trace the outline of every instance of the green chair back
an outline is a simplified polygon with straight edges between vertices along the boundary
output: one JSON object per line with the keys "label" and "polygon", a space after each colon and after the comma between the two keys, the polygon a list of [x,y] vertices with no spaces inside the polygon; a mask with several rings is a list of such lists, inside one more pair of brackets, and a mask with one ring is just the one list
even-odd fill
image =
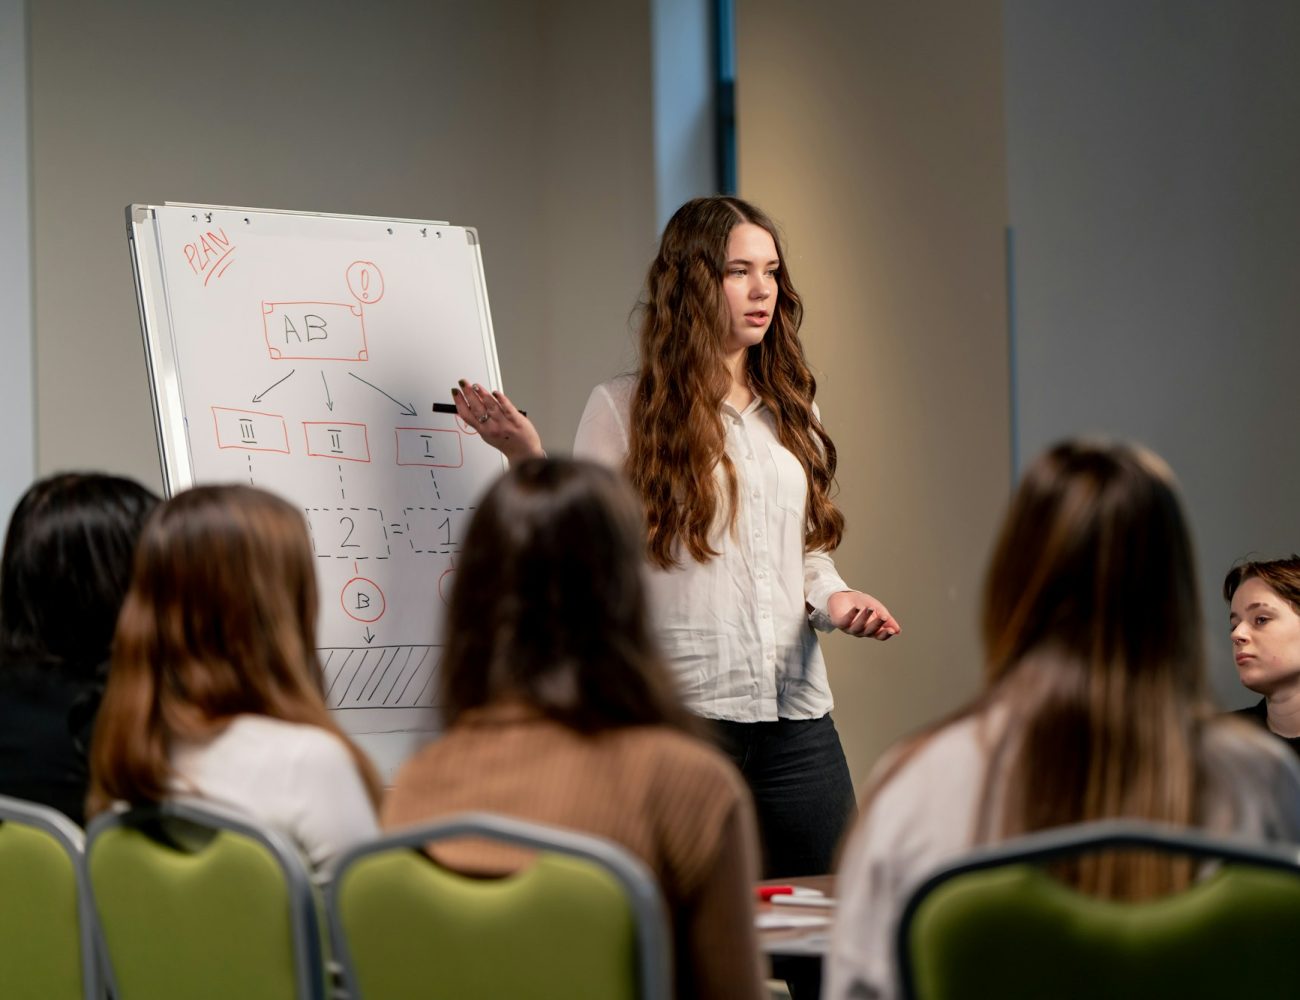
{"label": "green chair back", "polygon": [[0,982],[5,1000],[99,1000],[100,988],[79,865],[83,839],[81,830],[64,815],[48,807],[0,795]]}
{"label": "green chair back", "polygon": [[102,815],[89,827],[86,860],[96,917],[112,992],[125,1000],[316,1000],[325,995],[318,915],[309,876],[301,856],[281,836],[234,815],[193,803],[167,802],[158,806]]}
{"label": "green chair back", "polygon": [[[1287,956],[1300,936],[1300,871],[1294,852],[1251,847],[1186,831],[1128,823],[1087,824],[1020,839],[966,857],[932,876],[915,891],[900,922],[898,946],[904,996],[941,1000],[996,996],[1002,998],[1146,998],[1157,997],[1300,996],[1300,983]],[[1116,902],[1085,896],[1054,879],[1039,865],[1081,852],[1118,847],[1137,847],[1177,852],[1220,862],[1213,873],[1183,892],[1141,903]]]}
{"label": "green chair back", "polygon": [[[613,844],[588,836],[497,816],[471,814],[408,830],[353,850],[339,862],[328,892],[331,928],[350,994],[357,1000],[472,1000],[509,997],[515,1000],[561,996],[575,1000],[657,1000],[671,996],[669,944],[662,903],[652,877],[639,862]],[[438,840],[470,836],[525,846],[542,852],[524,870],[499,879],[474,878],[443,869],[421,849]]]}

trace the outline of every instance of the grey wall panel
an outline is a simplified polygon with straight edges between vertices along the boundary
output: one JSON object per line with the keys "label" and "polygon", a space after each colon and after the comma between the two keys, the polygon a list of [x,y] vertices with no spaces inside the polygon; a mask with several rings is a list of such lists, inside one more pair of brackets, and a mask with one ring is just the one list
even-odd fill
{"label": "grey wall panel", "polygon": [[156,483],[159,477],[123,222],[127,202],[172,200],[448,220],[479,227],[503,374],[508,389],[536,418],[548,442],[567,449],[590,384],[627,366],[627,320],[656,234],[648,0],[495,0],[474,4],[393,0],[366,6],[334,2],[305,6],[238,1],[204,7],[149,0],[110,5],[73,1],[33,5],[31,41],[38,355],[39,465],[45,470],[72,465],[106,467]]}
{"label": "grey wall panel", "polygon": [[1201,581],[1210,629],[1214,688],[1231,705],[1250,700],[1235,681],[1219,584],[1232,561],[1253,552],[1269,556],[1300,550],[1300,405],[1296,378],[1300,367],[1300,98],[1300,6],[1276,2],[1132,3],[1116,0],[1082,4],[1059,1],[1004,3],[1009,200],[1016,237],[1018,430],[1025,458],[1063,435],[1093,431],[1142,441],[1165,456],[1181,480],[1201,560]]}

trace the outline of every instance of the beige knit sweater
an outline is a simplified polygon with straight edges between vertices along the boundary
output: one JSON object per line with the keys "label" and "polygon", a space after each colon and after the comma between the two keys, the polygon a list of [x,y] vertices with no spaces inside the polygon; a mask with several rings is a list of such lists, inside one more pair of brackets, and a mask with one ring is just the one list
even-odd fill
{"label": "beige knit sweater", "polygon": [[[382,826],[392,828],[468,810],[486,810],[591,833],[616,842],[643,860],[658,879],[672,919],[679,997],[755,999],[764,995],[754,925],[752,885],[757,876],[756,832],[751,803],[741,778],[723,757],[701,741],[663,727],[629,727],[586,736],[545,718],[526,706],[511,703],[466,713],[452,729],[404,765],[383,806]],[[468,841],[437,848],[440,863],[472,874],[501,874],[525,864],[526,854]]]}

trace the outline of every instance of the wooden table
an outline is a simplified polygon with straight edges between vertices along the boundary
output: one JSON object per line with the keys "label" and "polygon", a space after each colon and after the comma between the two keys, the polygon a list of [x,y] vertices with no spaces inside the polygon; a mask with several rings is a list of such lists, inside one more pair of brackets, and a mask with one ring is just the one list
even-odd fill
{"label": "wooden table", "polygon": [[[772,929],[759,929],[758,934],[760,948],[768,957],[801,956],[823,956],[829,951],[831,926],[825,924],[814,927],[799,927]],[[788,885],[815,889],[833,899],[835,880],[833,874],[798,878],[767,880],[759,885]],[[784,915],[804,915],[834,918],[835,908],[793,907],[759,901],[756,906],[756,914],[777,913]]]}

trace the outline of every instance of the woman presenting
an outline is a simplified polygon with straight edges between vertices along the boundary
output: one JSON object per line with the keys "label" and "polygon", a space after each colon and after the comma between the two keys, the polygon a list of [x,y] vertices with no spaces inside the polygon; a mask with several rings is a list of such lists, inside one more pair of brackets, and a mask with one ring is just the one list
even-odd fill
{"label": "woman presenting", "polygon": [[[716,738],[742,772],[753,794],[761,833],[765,878],[826,873],[855,805],[850,776],[831,716],[832,699],[815,629],[886,640],[901,629],[880,600],[849,587],[838,575],[829,554],[839,544],[845,520],[830,498],[837,454],[814,405],[815,384],[798,337],[803,308],[785,266],[775,226],[763,212],[736,197],[710,197],[687,202],[669,221],[647,279],[640,329],[640,370],[594,388],[577,432],[573,452],[623,470],[645,505],[650,586],[657,636],[690,710],[714,722]],[[514,461],[544,453],[537,431],[503,394],[464,383],[452,392],[461,418],[477,425],[484,440]]]}

